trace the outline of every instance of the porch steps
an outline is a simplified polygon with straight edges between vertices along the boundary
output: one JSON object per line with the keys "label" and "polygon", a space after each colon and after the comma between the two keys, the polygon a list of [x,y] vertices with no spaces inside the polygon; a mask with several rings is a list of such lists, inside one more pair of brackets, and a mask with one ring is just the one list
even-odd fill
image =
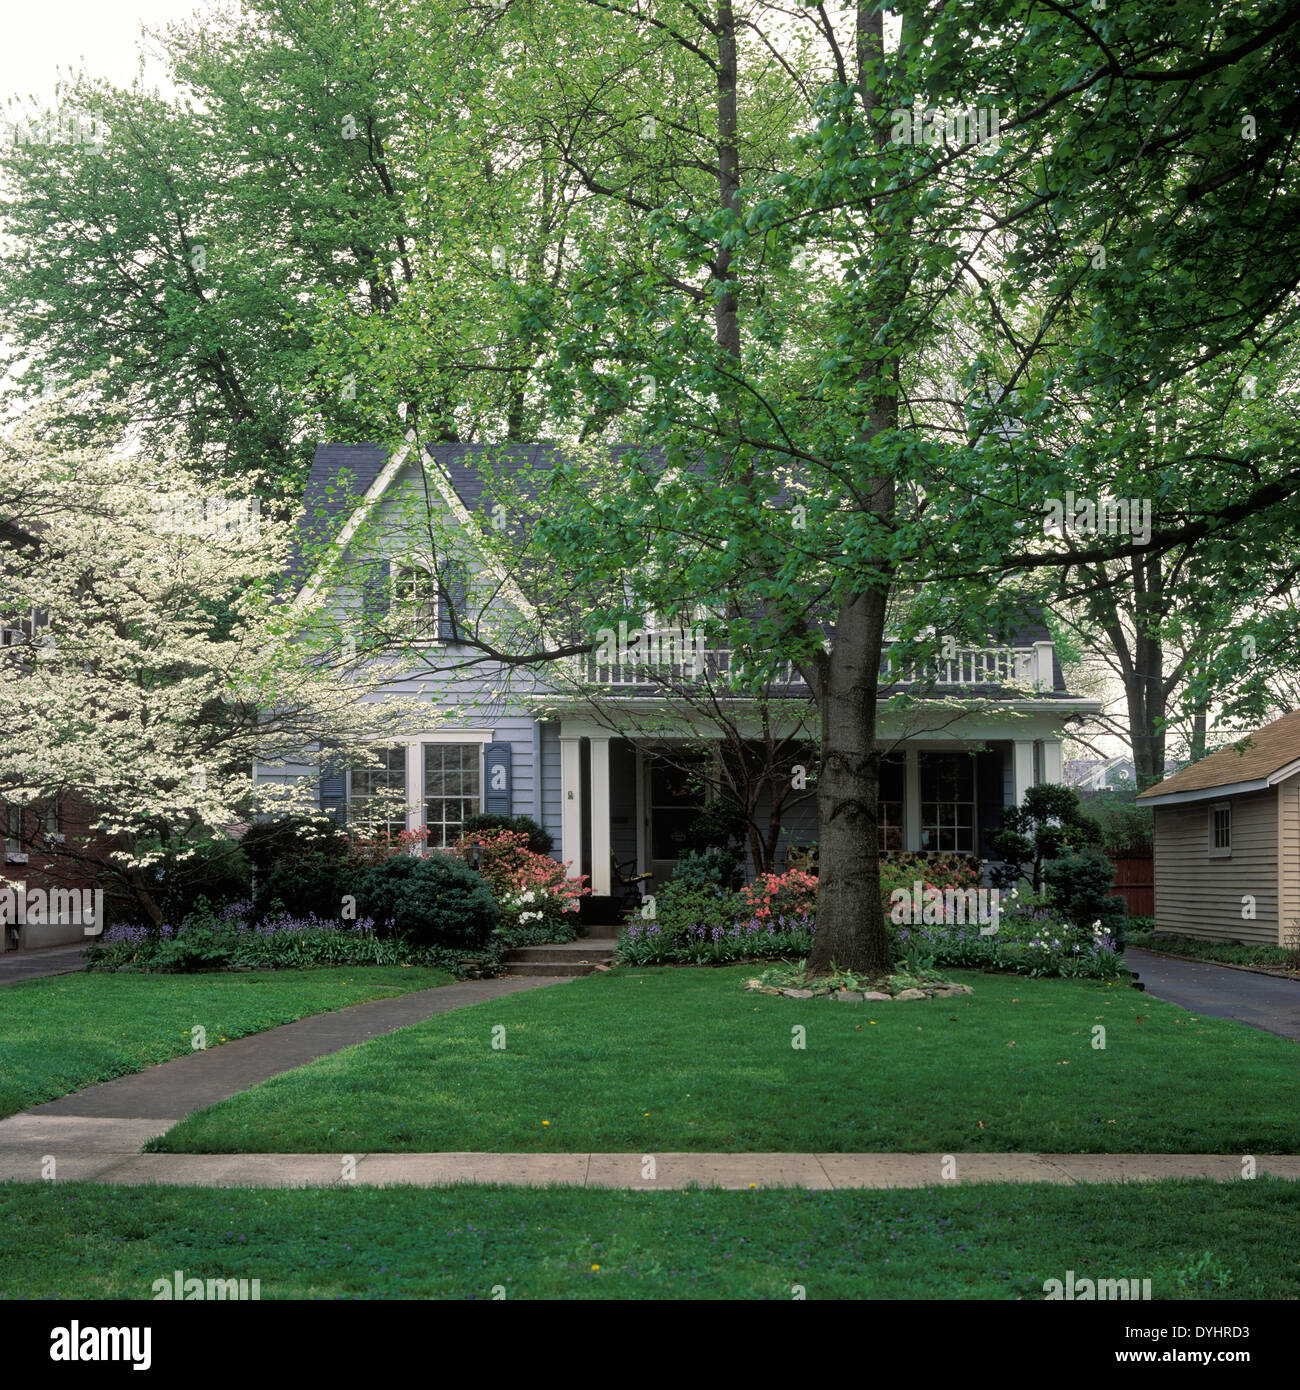
{"label": "porch steps", "polygon": [[617,943],[614,937],[580,939],[568,943],[516,948],[503,955],[503,962],[508,976],[575,976],[593,973],[597,965],[607,965],[612,959]]}

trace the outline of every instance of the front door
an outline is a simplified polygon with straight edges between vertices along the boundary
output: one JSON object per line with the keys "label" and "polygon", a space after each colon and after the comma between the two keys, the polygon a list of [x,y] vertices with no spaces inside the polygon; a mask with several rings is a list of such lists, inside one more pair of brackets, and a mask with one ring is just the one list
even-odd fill
{"label": "front door", "polygon": [[647,867],[654,877],[653,889],[660,889],[671,877],[680,854],[689,847],[689,830],[705,801],[704,759],[675,754],[671,760],[650,753],[645,760],[645,787]]}

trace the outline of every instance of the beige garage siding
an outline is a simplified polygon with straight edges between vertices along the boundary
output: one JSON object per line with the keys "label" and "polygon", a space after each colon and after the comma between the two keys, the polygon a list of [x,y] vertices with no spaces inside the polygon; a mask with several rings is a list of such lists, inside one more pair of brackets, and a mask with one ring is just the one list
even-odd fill
{"label": "beige garage siding", "polygon": [[1288,935],[1300,931],[1300,776],[1294,776],[1279,784],[1277,790],[1279,815],[1278,819],[1279,885],[1281,900],[1280,924],[1282,944],[1286,944]]}
{"label": "beige garage siding", "polygon": [[[1232,798],[1232,856],[1212,859],[1209,854],[1209,801],[1180,806],[1154,808],[1155,905],[1157,930],[1181,935],[1272,944],[1278,942],[1278,890],[1279,800],[1273,789]],[[1255,896],[1255,920],[1242,920],[1242,896],[1246,894]]]}

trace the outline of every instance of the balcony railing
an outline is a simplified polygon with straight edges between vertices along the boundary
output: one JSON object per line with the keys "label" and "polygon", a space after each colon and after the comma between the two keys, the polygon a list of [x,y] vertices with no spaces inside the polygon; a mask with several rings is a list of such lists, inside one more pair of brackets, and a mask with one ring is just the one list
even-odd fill
{"label": "balcony railing", "polygon": [[[576,659],[572,675],[582,685],[599,689],[671,693],[672,688],[704,681],[739,691],[751,690],[763,684],[741,654],[727,648],[701,649],[671,639],[677,634],[657,633],[653,659],[639,655],[621,660],[590,654]],[[922,685],[942,690],[1024,688],[1042,691],[1053,689],[1053,647],[1049,641],[1029,646],[963,647],[924,666],[894,667],[887,651],[883,657],[880,674],[882,685],[896,689]],[[806,685],[792,663],[782,663],[766,683],[770,688],[805,693]]]}

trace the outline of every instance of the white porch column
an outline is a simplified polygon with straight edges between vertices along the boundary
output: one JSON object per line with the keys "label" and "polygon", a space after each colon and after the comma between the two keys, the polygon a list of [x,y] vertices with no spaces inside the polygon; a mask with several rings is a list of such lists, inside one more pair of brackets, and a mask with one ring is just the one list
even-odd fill
{"label": "white porch column", "polygon": [[1046,783],[1060,785],[1063,781],[1062,746],[1058,739],[1045,739],[1042,743],[1042,780]]}
{"label": "white porch column", "polygon": [[590,738],[591,822],[591,889],[594,896],[611,896],[611,825],[609,751],[609,737],[592,734]]}
{"label": "white porch column", "polygon": [[561,735],[561,850],[563,859],[570,864],[569,877],[576,877],[581,874],[582,852],[582,797],[580,751],[580,739],[576,736]]}
{"label": "white porch column", "polygon": [[915,852],[921,849],[921,819],[919,758],[918,749],[905,747],[904,822],[904,849]]}
{"label": "white porch column", "polygon": [[1014,804],[1018,806],[1022,803],[1026,792],[1033,783],[1034,761],[1034,742],[1030,740],[1016,740],[1014,744],[1013,785]]}

